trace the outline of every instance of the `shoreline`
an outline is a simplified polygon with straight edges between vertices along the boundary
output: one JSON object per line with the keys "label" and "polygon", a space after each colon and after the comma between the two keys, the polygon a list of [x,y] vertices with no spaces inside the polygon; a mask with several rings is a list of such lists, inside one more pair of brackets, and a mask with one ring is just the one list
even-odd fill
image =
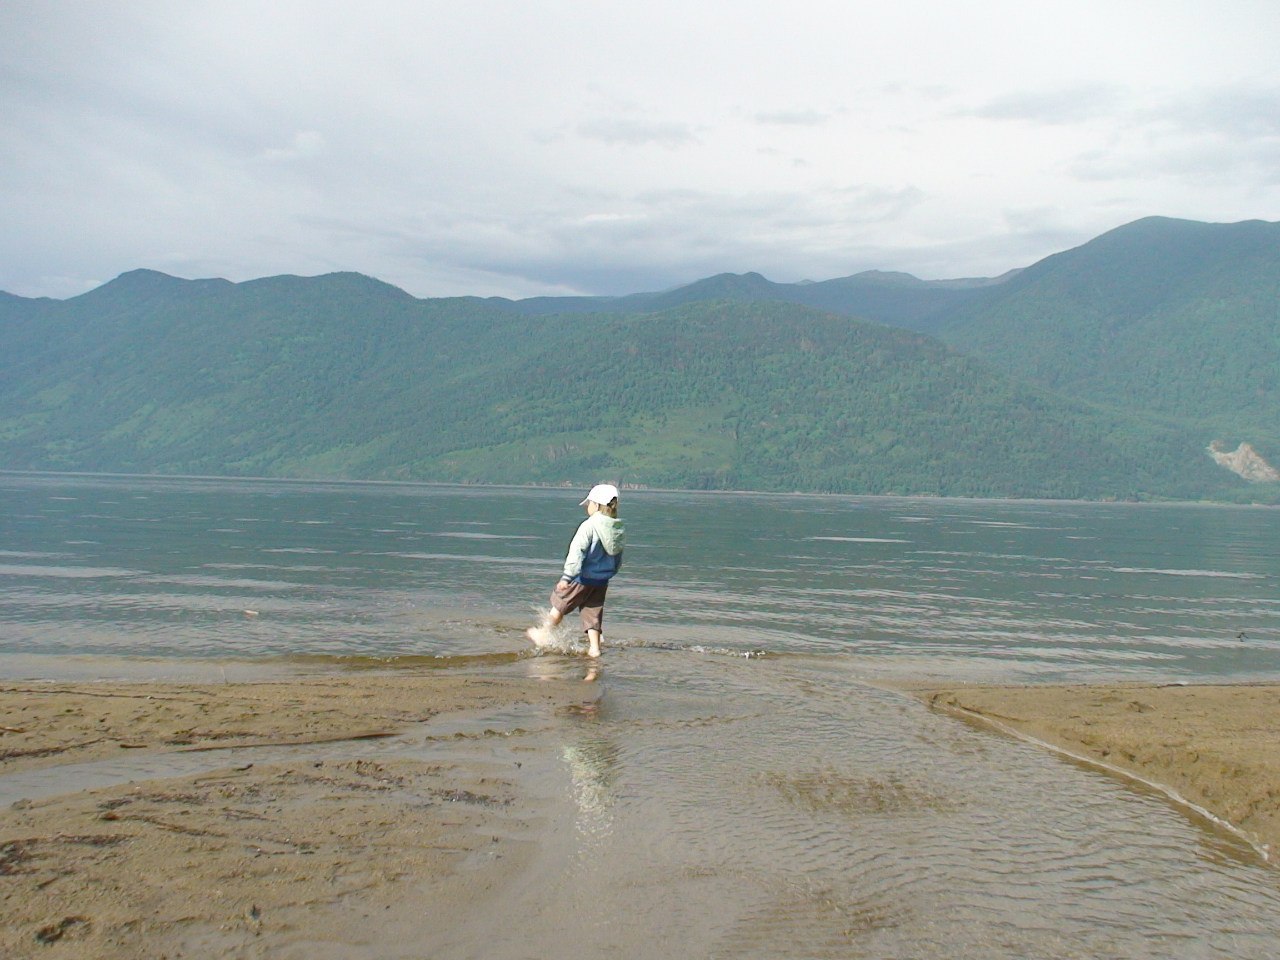
{"label": "shoreline", "polygon": [[[601,690],[588,663],[556,657],[496,675],[493,669],[310,675],[247,682],[97,681],[0,681],[0,781],[47,777],[64,787],[0,806],[0,952],[7,957],[96,957],[258,955],[273,944],[376,942],[392,919],[409,929],[426,917],[459,915],[479,903],[500,914],[502,897],[552,841],[556,807],[520,763],[545,745],[527,719],[597,710]],[[929,706],[1148,782],[1242,831],[1264,856],[1280,842],[1280,683],[1179,685],[1123,684],[992,686],[920,682],[884,684]],[[81,763],[112,768],[109,786],[87,787]],[[154,757],[148,774],[133,777],[129,761]]]}
{"label": "shoreline", "polygon": [[[228,683],[144,682],[0,682],[0,782],[54,785],[0,807],[0,955],[15,958],[58,956],[113,958],[237,955],[246,945],[377,936],[380,921],[419,898],[442,916],[496,893],[540,848],[539,812],[546,804],[498,749],[510,737],[510,750],[537,749],[521,741],[519,723],[525,716],[593,709],[601,690],[582,666],[568,661],[516,676],[458,670],[411,675],[363,673]],[[86,786],[100,767],[109,786]]]}
{"label": "shoreline", "polygon": [[1280,852],[1280,682],[1154,684],[1129,682],[1049,685],[998,685],[894,684],[893,688],[916,697],[932,708],[1029,742],[1154,789],[1181,806],[1219,823],[1246,840],[1272,865]]}
{"label": "shoreline", "polygon": [[[1037,496],[998,497],[975,495],[919,493],[859,493],[826,491],[681,488],[626,483],[618,485],[623,492],[664,494],[753,497],[822,498],[952,501],[974,503],[1075,504],[1147,506],[1232,507],[1280,509],[1280,502],[1269,501],[1224,499],[1184,499],[1156,496],[1132,498],[1104,497],[1080,499]],[[141,474],[88,471],[23,470],[0,468],[0,476],[165,481],[271,483],[436,488],[556,491],[590,486],[592,482],[517,483],[330,477],[297,477],[242,475]]]}

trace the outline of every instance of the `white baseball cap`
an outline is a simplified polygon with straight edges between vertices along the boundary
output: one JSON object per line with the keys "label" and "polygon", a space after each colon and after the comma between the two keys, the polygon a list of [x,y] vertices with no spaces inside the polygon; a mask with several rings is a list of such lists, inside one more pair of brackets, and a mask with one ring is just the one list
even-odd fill
{"label": "white baseball cap", "polygon": [[584,506],[589,502],[594,502],[598,504],[606,506],[613,501],[619,498],[619,492],[616,486],[609,484],[597,484],[591,490],[585,499],[579,503]]}

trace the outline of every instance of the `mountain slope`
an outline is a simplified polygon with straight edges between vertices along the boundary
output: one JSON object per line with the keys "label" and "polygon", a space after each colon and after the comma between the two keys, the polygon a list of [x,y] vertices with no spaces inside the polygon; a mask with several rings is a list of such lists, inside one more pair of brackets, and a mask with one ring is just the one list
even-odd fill
{"label": "mountain slope", "polygon": [[501,303],[504,308],[526,312],[588,310],[619,312],[666,308],[710,298],[798,303],[845,315],[940,336],[959,351],[989,361],[1011,376],[1081,400],[1105,404],[1130,413],[1178,421],[1199,432],[1205,446],[1215,442],[1228,449],[1249,441],[1275,465],[1280,457],[1280,224],[1257,221],[1221,225],[1150,217],[1112,231],[1076,249],[1051,256],[1030,267],[988,280],[922,281],[908,275],[873,271],[820,283],[775,284],[756,274],[724,274],[664,293],[611,298],[562,298]]}
{"label": "mountain slope", "polygon": [[[505,382],[522,384],[495,435],[515,436],[509,444],[454,452],[437,463],[451,464],[447,479],[470,479],[469,469],[555,481],[569,464],[636,482],[697,487],[957,495],[1086,497],[1137,496],[1160,490],[1178,496],[1196,496],[1224,487],[1222,473],[1206,458],[1197,438],[1185,431],[1126,419],[1022,387],[924,337],[783,304],[715,302],[643,316],[593,319],[593,339],[526,360],[515,359]],[[566,368],[583,371],[597,393],[586,403],[582,381],[538,372]],[[543,424],[567,420],[564,431],[548,439]]]}
{"label": "mountain slope", "polygon": [[187,281],[139,270],[74,300],[0,303],[0,338],[22,349],[0,351],[0,466],[18,468],[519,482],[582,483],[604,475],[647,485],[961,495],[1096,497],[1227,495],[1244,484],[1211,463],[1196,432],[1140,420],[1029,389],[925,337],[779,302],[703,301],[645,314],[526,315],[473,299],[422,301],[370,278],[344,273],[315,278],[279,277],[245,283]]}
{"label": "mountain slope", "polygon": [[1272,458],[1280,459],[1280,224],[1256,221],[1234,224],[1210,224],[1151,217],[1112,231],[1080,247],[1045,259],[948,315],[938,334],[957,349],[982,358],[1015,375],[1063,393],[1201,425],[1207,440],[1252,441]]}
{"label": "mountain slope", "polygon": [[367,442],[382,433],[387,420],[410,419],[417,413],[402,402],[407,381],[447,379],[455,361],[483,342],[485,310],[419,301],[392,287],[351,273],[311,279],[281,277],[235,285],[221,281],[183,281],[144,271],[128,274],[92,292],[6,325],[6,338],[45,344],[35,361],[18,370],[0,365],[0,435],[5,465],[54,468],[227,473],[270,472],[279,459],[327,451],[332,443]]}

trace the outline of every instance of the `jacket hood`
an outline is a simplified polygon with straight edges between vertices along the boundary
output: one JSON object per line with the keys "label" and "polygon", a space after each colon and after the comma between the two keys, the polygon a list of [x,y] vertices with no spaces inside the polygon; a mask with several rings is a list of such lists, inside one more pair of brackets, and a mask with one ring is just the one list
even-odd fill
{"label": "jacket hood", "polygon": [[592,526],[606,552],[613,557],[621,554],[624,548],[625,536],[624,526],[621,520],[599,512],[592,515],[591,520]]}

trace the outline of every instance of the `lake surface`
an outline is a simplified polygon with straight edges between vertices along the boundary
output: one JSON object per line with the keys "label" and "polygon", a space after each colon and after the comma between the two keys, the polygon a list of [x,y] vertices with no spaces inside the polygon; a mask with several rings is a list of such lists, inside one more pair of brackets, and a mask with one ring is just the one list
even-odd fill
{"label": "lake surface", "polygon": [[[1280,510],[1225,507],[628,492],[621,512],[629,530],[625,573],[610,596],[606,637],[617,645],[840,656],[873,673],[912,671],[1007,679],[1280,677]],[[556,579],[568,540],[581,517],[580,491],[377,485],[0,475],[0,654],[110,655],[173,658],[382,658],[499,653],[522,648],[520,636]]]}
{"label": "lake surface", "polygon": [[[468,749],[507,772],[518,763],[546,844],[530,876],[494,916],[479,910],[443,925],[389,916],[394,943],[321,949],[314,956],[585,957],[1276,957],[1280,882],[1246,842],[1149,791],[943,716],[873,683],[893,677],[1008,681],[1277,679],[1280,665],[1280,511],[1243,508],[626,492],[621,511],[629,532],[625,566],[609,597],[601,699],[591,712],[476,718],[476,730],[505,729],[509,737],[406,737],[359,747],[375,755],[424,757]],[[545,600],[579,517],[582,491],[0,475],[0,672],[8,676],[189,676],[384,667],[578,678],[587,666],[576,656],[531,656],[522,635]],[[75,772],[85,785],[142,775],[123,762]],[[0,784],[0,795],[67,788],[54,774]],[[572,616],[561,633],[567,646],[577,642]]]}

